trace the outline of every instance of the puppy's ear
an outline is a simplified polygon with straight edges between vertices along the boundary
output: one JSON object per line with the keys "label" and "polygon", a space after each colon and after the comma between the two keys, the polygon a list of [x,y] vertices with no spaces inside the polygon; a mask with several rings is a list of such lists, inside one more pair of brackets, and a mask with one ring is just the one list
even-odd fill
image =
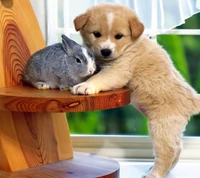
{"label": "puppy's ear", "polygon": [[78,16],[74,19],[74,24],[76,31],[78,31],[82,29],[87,22],[90,16],[89,13],[85,13],[83,14],[82,14]]}
{"label": "puppy's ear", "polygon": [[129,19],[130,28],[132,36],[133,41],[134,40],[136,39],[142,34],[144,30],[144,26],[139,20],[136,16]]}

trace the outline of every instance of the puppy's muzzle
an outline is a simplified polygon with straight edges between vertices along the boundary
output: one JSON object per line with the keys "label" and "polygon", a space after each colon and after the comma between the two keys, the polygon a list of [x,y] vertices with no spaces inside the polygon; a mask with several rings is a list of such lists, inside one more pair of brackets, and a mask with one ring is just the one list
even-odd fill
{"label": "puppy's muzzle", "polygon": [[102,56],[105,57],[105,58],[110,56],[112,52],[111,50],[106,48],[107,49],[102,49],[101,52]]}

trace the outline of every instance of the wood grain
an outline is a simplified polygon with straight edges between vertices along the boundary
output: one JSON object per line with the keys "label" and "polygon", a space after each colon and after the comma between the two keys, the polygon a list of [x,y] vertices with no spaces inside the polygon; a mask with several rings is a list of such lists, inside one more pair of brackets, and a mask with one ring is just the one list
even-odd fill
{"label": "wood grain", "polygon": [[16,86],[17,84],[21,83],[22,73],[25,64],[28,59],[33,53],[42,48],[46,46],[42,36],[38,23],[36,19],[32,8],[28,0],[19,0],[21,1],[13,0],[4,0],[0,2],[0,50],[0,87]]}
{"label": "wood grain", "polygon": [[31,113],[15,112],[1,111],[0,123],[0,137],[1,145],[0,154],[4,160],[0,159],[0,170],[9,171],[15,171],[23,169],[47,164],[61,160],[68,159],[73,157],[73,153],[71,141],[68,127],[65,116],[61,113],[62,114],[40,113]]}
{"label": "wood grain", "polygon": [[0,88],[0,110],[20,111],[23,112],[75,112],[86,111],[101,110],[119,107],[130,103],[130,90],[127,88],[106,92],[102,92],[98,94],[90,95],[74,95],[69,92],[71,91],[49,90],[39,90],[32,87],[18,86],[16,87]]}
{"label": "wood grain", "polygon": [[[31,167],[47,164],[61,160],[68,159],[73,157],[73,153],[69,129],[66,121],[66,117],[64,113],[45,113],[9,112],[12,111],[18,111],[18,109],[3,111],[1,107],[0,112],[0,170],[7,171],[15,171]],[[1,0],[0,3],[0,89],[11,88],[9,92],[13,93],[13,88],[21,83],[23,69],[28,59],[33,53],[42,48],[45,47],[45,43],[37,21],[30,3],[29,0]],[[2,93],[1,97],[7,100],[8,95]],[[13,106],[14,102],[12,102],[12,107],[17,108]],[[4,104],[0,101],[0,105]]]}
{"label": "wood grain", "polygon": [[98,178],[119,178],[119,171],[120,167],[118,162],[108,158],[91,154],[83,153],[76,153],[75,151],[74,157],[75,158],[67,161],[62,161],[55,163],[47,165],[21,171],[20,171],[13,173],[0,172],[0,178],[59,178]]}

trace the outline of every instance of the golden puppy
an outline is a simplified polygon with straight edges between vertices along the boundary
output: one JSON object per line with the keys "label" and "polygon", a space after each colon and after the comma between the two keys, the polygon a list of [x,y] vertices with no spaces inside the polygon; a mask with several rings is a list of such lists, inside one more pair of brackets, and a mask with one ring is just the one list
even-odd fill
{"label": "golden puppy", "polygon": [[119,5],[109,4],[102,4],[93,7],[83,14],[75,18],[74,22],[76,30],[80,32],[84,41],[85,45],[92,49],[95,54],[97,65],[101,68],[100,72],[93,76],[85,82],[74,86],[72,90],[73,94],[92,94],[104,91],[120,88],[127,86],[131,89],[131,102],[136,108],[148,117],[149,121],[149,129],[152,140],[156,158],[154,166],[145,178],[164,178],[167,172],[177,164],[181,150],[181,135],[191,115],[200,112],[200,97],[190,85],[186,83],[183,78],[173,65],[169,56],[163,48],[155,42],[143,35],[144,27],[134,12],[128,8]]}

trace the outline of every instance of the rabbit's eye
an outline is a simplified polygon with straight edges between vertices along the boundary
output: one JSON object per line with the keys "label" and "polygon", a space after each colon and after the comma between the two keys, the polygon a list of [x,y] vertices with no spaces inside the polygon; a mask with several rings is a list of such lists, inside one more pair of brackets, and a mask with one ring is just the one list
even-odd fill
{"label": "rabbit's eye", "polygon": [[97,31],[93,32],[93,33],[96,38],[100,38],[102,36],[100,32]]}
{"label": "rabbit's eye", "polygon": [[76,58],[76,62],[79,63],[81,63],[81,60],[78,58]]}

